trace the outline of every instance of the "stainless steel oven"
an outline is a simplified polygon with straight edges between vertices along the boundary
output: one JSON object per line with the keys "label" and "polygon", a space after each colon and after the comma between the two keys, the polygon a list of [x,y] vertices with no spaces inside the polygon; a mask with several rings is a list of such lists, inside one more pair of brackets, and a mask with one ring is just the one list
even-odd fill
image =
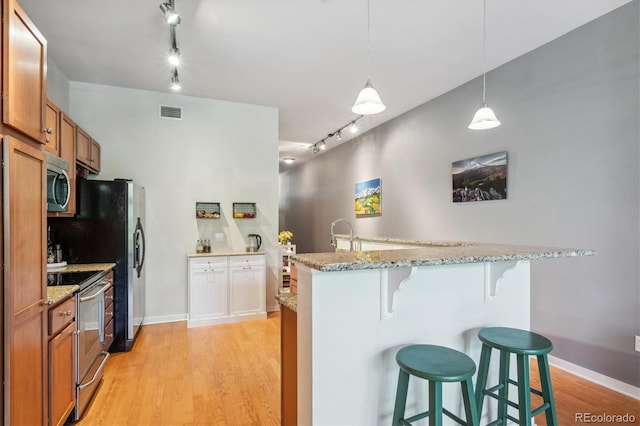
{"label": "stainless steel oven", "polygon": [[105,292],[113,286],[113,272],[99,274],[92,278],[92,283],[84,284],[76,295],[76,315],[77,361],[76,370],[77,384],[76,388],[77,396],[75,415],[75,421],[80,419],[102,379],[103,369],[109,356],[108,352],[104,351],[105,333]]}

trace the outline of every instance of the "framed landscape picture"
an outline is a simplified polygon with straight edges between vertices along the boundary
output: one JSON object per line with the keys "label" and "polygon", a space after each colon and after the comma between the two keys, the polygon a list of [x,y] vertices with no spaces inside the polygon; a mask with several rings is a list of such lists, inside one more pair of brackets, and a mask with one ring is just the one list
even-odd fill
{"label": "framed landscape picture", "polygon": [[355,184],[355,199],[354,203],[355,207],[355,213],[356,217],[364,217],[377,216],[381,215],[381,178],[377,178]]}
{"label": "framed landscape picture", "polygon": [[495,200],[507,199],[507,150],[490,154],[458,161],[452,163],[453,202],[465,202]]}

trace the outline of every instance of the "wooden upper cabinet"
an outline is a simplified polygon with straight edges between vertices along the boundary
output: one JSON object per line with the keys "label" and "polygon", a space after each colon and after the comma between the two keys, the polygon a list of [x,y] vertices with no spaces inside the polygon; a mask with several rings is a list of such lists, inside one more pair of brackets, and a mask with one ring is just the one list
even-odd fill
{"label": "wooden upper cabinet", "polygon": [[76,158],[78,163],[92,173],[99,173],[100,169],[100,146],[98,142],[92,139],[90,135],[78,126],[77,125],[76,138],[76,142],[77,146],[76,151]]}
{"label": "wooden upper cabinet", "polygon": [[57,156],[61,156],[59,140],[59,133],[60,115],[61,113],[58,107],[47,99],[45,113],[45,127],[44,132],[45,142],[44,149]]}
{"label": "wooden upper cabinet", "polygon": [[3,230],[4,276],[4,372],[4,424],[45,425],[48,419],[47,410],[48,393],[47,389],[48,363],[47,338],[47,311],[45,303],[47,295],[46,257],[46,165],[45,156],[40,147],[17,138],[6,136],[1,140],[4,166],[2,187],[3,197],[2,208],[5,226]]}
{"label": "wooden upper cabinet", "polygon": [[3,4],[2,71],[2,118],[5,125],[9,126],[40,143],[45,143],[45,121],[46,85],[47,43],[45,39],[15,0],[4,0]]}
{"label": "wooden upper cabinet", "polygon": [[97,174],[100,172],[101,150],[100,144],[96,141],[92,139],[91,150],[91,170]]}
{"label": "wooden upper cabinet", "polygon": [[81,127],[77,126],[76,129],[76,161],[88,168],[91,164],[91,156],[92,140],[89,134],[84,131]]}

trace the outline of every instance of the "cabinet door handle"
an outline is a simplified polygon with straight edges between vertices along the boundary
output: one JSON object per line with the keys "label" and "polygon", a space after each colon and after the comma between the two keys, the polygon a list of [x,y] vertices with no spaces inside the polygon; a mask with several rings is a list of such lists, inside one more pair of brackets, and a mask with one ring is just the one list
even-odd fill
{"label": "cabinet door handle", "polygon": [[47,129],[43,129],[43,133],[53,134],[51,133],[53,133],[53,129],[51,128],[45,128]]}
{"label": "cabinet door handle", "polygon": [[111,316],[111,317],[113,316],[113,312],[105,312],[105,316]]}
{"label": "cabinet door handle", "polygon": [[112,334],[106,334],[105,337],[109,338],[113,338],[115,336]]}
{"label": "cabinet door handle", "polygon": [[72,314],[73,313],[69,310],[65,311],[59,311],[60,316],[71,316]]}

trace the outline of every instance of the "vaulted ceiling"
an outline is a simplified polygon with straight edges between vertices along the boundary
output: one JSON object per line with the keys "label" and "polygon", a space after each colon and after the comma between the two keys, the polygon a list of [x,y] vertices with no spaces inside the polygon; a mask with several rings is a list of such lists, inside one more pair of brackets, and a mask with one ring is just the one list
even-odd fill
{"label": "vaulted ceiling", "polygon": [[[357,117],[350,109],[367,77],[367,0],[175,0],[175,7],[182,19],[176,30],[182,61],[178,71],[185,95],[277,107],[279,112],[280,158],[291,156],[301,161],[313,156],[309,147]],[[370,0],[370,76],[388,110],[359,120],[360,131],[368,130],[482,74],[482,18],[483,4],[481,0]],[[168,93],[171,69],[167,62],[170,41],[169,30],[159,6],[162,0],[18,0],[47,40],[50,57],[69,80]],[[487,0],[486,64],[490,70],[542,45],[624,4],[630,0]],[[329,149],[339,143],[331,138]]]}

